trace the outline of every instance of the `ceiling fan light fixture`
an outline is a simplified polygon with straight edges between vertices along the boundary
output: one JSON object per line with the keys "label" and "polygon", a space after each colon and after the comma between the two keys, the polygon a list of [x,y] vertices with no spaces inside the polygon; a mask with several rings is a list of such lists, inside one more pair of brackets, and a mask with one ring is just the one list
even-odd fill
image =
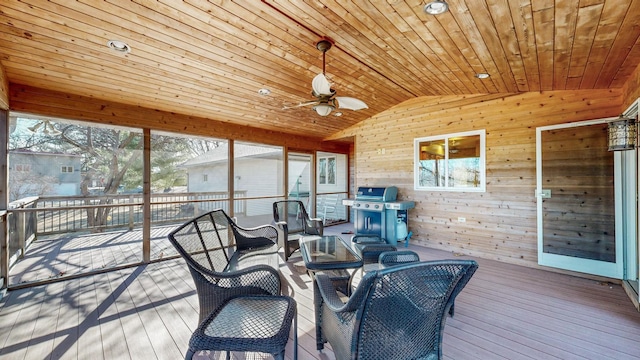
{"label": "ceiling fan light fixture", "polygon": [[319,104],[314,106],[312,110],[316,111],[319,116],[328,116],[335,108],[334,106],[326,103],[321,103]]}
{"label": "ceiling fan light fixture", "polygon": [[444,13],[449,10],[448,9],[449,7],[445,0],[436,0],[431,2],[430,2],[424,6],[424,12],[431,15],[438,15]]}
{"label": "ceiling fan light fixture", "polygon": [[36,133],[40,132],[45,135],[56,136],[60,135],[63,133],[62,132],[56,129],[50,121],[45,119],[40,121],[36,124],[32,126],[27,128],[28,131],[35,134]]}
{"label": "ceiling fan light fixture", "polygon": [[26,128],[32,133],[36,133],[44,124],[44,122],[39,122],[33,126]]}

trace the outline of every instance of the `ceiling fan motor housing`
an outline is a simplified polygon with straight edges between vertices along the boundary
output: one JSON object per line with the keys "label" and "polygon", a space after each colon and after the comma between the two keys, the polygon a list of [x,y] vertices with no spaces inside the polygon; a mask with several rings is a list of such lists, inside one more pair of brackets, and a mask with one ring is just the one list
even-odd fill
{"label": "ceiling fan motor housing", "polygon": [[331,39],[327,37],[323,37],[323,38],[316,42],[316,48],[324,53],[327,51],[332,47],[334,43]]}

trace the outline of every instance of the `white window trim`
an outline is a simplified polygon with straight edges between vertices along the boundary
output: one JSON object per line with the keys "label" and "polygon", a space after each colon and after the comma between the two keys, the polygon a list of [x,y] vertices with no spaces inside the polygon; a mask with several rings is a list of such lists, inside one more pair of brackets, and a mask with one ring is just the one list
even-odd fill
{"label": "white window trim", "polygon": [[[414,190],[419,191],[441,191],[464,192],[486,192],[486,129],[472,131],[455,133],[433,136],[418,138],[414,138]],[[445,160],[448,160],[448,139],[453,137],[476,136],[480,135],[480,186],[475,188],[465,187],[428,187],[419,185],[420,149],[420,143],[425,141],[444,140],[446,148],[445,154],[446,154]]]}

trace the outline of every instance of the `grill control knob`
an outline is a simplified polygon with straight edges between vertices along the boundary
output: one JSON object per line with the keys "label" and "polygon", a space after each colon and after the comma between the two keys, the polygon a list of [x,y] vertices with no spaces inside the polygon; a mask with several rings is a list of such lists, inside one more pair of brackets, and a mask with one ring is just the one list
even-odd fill
{"label": "grill control knob", "polygon": [[359,203],[355,203],[355,205],[354,203],[355,207],[359,207],[362,205]]}
{"label": "grill control knob", "polygon": [[370,205],[369,204],[365,204],[365,207],[368,208],[369,208]]}
{"label": "grill control knob", "polygon": [[379,209],[380,206],[376,204],[375,207],[375,209]]}

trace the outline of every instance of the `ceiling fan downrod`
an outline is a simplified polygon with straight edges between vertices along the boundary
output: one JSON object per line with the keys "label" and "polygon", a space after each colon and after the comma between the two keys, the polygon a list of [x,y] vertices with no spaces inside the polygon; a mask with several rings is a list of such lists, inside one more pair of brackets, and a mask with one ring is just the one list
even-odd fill
{"label": "ceiling fan downrod", "polygon": [[321,51],[322,51],[323,55],[323,64],[322,73],[325,74],[325,66],[326,52],[332,47],[333,43],[332,41],[327,38],[323,38],[316,43],[316,48]]}

